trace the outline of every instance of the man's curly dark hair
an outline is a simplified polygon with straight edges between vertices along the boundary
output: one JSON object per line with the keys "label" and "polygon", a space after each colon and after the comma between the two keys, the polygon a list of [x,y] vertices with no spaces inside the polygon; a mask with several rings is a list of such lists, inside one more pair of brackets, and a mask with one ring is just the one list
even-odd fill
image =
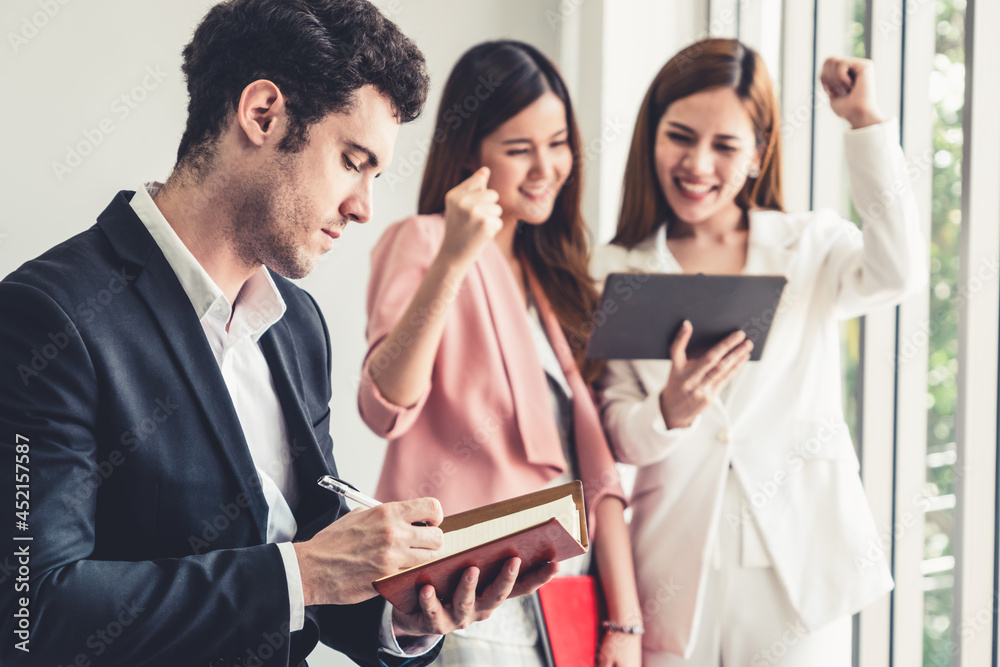
{"label": "man's curly dark hair", "polygon": [[364,85],[371,84],[391,101],[397,120],[409,123],[419,115],[426,98],[429,80],[422,53],[401,31],[366,0],[229,0],[213,7],[198,26],[190,43],[183,49],[183,67],[190,99],[186,127],[178,148],[177,167],[190,167],[200,173],[210,168],[216,142],[229,115],[236,110],[243,90],[252,80],[270,79],[285,95],[290,128],[278,148],[295,153],[305,145],[309,127],[331,113],[350,109],[355,92]]}

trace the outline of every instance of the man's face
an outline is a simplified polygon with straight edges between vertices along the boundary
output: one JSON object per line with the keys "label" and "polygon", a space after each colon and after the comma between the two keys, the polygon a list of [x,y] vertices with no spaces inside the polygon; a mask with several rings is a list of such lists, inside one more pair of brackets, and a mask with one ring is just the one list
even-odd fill
{"label": "man's face", "polygon": [[302,278],[312,271],[322,254],[330,250],[349,221],[364,223],[371,219],[373,181],[389,164],[399,127],[389,101],[371,85],[356,91],[354,105],[348,112],[331,114],[308,129],[307,143],[299,153],[285,153],[272,146],[269,154],[251,170],[243,173],[232,193],[234,229],[232,235],[238,256],[250,266],[263,265],[288,278]]}

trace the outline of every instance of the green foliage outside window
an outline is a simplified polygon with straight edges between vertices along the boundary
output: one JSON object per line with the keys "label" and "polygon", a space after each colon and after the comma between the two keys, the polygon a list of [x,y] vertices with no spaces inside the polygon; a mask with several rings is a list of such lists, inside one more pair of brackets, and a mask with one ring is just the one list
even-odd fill
{"label": "green foliage outside window", "polygon": [[[929,338],[927,414],[927,495],[941,500],[942,508],[926,513],[925,547],[923,667],[945,667],[951,664],[953,553],[952,543],[954,520],[952,506],[955,478],[960,472],[954,467],[957,352],[958,243],[961,220],[961,169],[963,145],[962,118],[964,98],[964,42],[965,0],[936,0],[936,40],[933,67],[928,86],[933,122],[932,221],[929,293],[929,320],[924,332]],[[845,415],[856,438],[860,328],[859,320],[851,320],[842,326],[844,370]],[[855,0],[848,23],[848,52],[860,57],[865,57],[864,31],[866,12],[866,0]],[[850,206],[853,221],[859,221],[855,210]]]}

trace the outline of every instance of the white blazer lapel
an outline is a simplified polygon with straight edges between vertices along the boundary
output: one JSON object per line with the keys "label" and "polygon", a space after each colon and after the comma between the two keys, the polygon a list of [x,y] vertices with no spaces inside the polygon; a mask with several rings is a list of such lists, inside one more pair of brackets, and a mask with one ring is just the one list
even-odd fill
{"label": "white blazer lapel", "polygon": [[743,271],[744,275],[789,275],[795,254],[791,251],[790,246],[798,236],[790,224],[787,214],[774,211],[751,211],[749,229],[750,233],[746,264]]}

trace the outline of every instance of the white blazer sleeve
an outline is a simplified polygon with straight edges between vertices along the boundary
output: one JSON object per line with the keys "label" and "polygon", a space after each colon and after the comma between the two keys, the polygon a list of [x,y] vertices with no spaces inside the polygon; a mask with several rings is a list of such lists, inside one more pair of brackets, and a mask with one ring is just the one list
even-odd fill
{"label": "white blazer sleeve", "polygon": [[[639,466],[651,464],[666,458],[688,434],[698,426],[700,417],[688,428],[667,429],[659,404],[659,393],[662,387],[646,388],[640,380],[633,364],[642,363],[623,360],[609,360],[597,382],[599,404],[602,420],[616,459],[622,462]],[[629,252],[620,246],[608,245],[596,249],[590,269],[601,290],[607,274],[618,271],[630,271]]]}
{"label": "white blazer sleeve", "polygon": [[898,141],[898,121],[892,120],[880,124],[848,131],[845,137],[845,153],[854,203],[863,223],[861,233],[850,223],[838,223],[832,246],[819,277],[822,284],[830,285],[836,314],[842,318],[854,317],[880,307],[896,303],[923,286],[927,279],[927,249],[920,229],[917,205],[911,189],[911,175]]}
{"label": "white blazer sleeve", "polygon": [[630,361],[613,360],[608,362],[598,381],[601,416],[616,458],[622,462],[638,466],[650,465],[667,458],[700,423],[700,415],[689,427],[668,429],[660,410],[659,389],[648,394],[637,377]]}

